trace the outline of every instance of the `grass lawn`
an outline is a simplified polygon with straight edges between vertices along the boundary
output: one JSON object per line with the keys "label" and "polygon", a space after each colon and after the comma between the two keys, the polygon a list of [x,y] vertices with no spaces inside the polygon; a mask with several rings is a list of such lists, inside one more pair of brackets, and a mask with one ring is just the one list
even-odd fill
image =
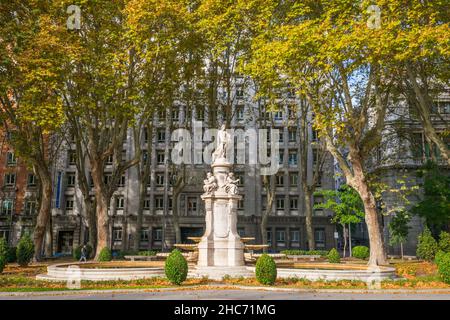
{"label": "grass lawn", "polygon": [[[400,279],[392,280],[386,280],[381,283],[381,289],[431,289],[450,288],[450,285],[442,282],[439,277],[436,265],[428,262],[410,261],[396,261],[392,264],[396,269]],[[180,286],[172,285],[166,278],[152,278],[127,281],[82,281],[81,290],[133,289],[183,288],[187,289],[193,286],[202,286],[218,284],[253,286],[262,286],[253,278],[225,278],[221,281],[213,281],[206,279],[189,279]],[[0,292],[22,292],[45,291],[58,291],[67,290],[66,282],[59,282],[36,280],[35,276],[46,272],[47,262],[26,267],[21,267],[16,264],[8,264],[0,277]],[[339,281],[312,281],[304,279],[292,278],[288,279],[277,279],[274,287],[287,288],[324,289],[367,289],[367,283],[360,281],[343,280]],[[108,262],[86,265],[86,267],[111,268],[122,266],[134,267],[139,266],[163,266],[163,262]],[[318,263],[311,263],[311,268],[315,267]],[[70,262],[66,260],[56,262]],[[308,263],[301,263],[302,267]],[[53,260],[51,264],[57,263]]]}

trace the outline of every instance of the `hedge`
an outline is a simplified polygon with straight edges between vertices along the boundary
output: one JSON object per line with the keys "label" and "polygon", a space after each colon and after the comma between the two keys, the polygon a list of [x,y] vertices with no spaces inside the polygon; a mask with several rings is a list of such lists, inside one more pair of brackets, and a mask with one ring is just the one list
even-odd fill
{"label": "hedge", "polygon": [[258,259],[256,263],[256,268],[255,272],[256,274],[256,278],[261,284],[268,285],[273,285],[275,282],[277,275],[277,268],[273,258],[266,254],[262,254]]}
{"label": "hedge", "polygon": [[370,251],[368,247],[366,246],[356,246],[352,248],[352,256],[359,259],[364,259],[362,260],[369,258],[370,254]]}
{"label": "hedge", "polygon": [[338,252],[334,247],[333,249],[331,249],[327,256],[329,262],[332,263],[340,263],[340,256]]}
{"label": "hedge", "polygon": [[166,260],[165,265],[165,273],[169,281],[173,284],[179,285],[186,280],[188,272],[188,265],[186,260],[179,250],[175,249],[169,254]]}

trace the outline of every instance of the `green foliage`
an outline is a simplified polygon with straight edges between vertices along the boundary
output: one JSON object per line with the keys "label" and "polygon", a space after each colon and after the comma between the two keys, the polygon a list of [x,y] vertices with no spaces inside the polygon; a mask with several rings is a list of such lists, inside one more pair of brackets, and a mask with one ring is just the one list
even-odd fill
{"label": "green foliage", "polygon": [[443,250],[442,251],[447,253],[450,252],[450,233],[442,231],[439,236],[439,240],[438,244],[439,250]]}
{"label": "green foliage", "polygon": [[13,263],[17,261],[17,257],[16,255],[17,251],[17,247],[9,247],[8,249],[8,253],[7,262],[9,263]]}
{"label": "green foliage", "polygon": [[323,257],[327,256],[328,252],[329,251],[323,250],[301,250],[291,249],[289,250],[282,250],[281,252],[282,254],[291,255],[319,255],[322,257]]}
{"label": "green foliage", "polygon": [[20,239],[18,244],[16,253],[17,259],[18,264],[21,266],[27,266],[30,262],[33,257],[35,248],[34,247],[33,241],[31,239],[29,235],[25,235]]}
{"label": "green foliage", "polygon": [[442,259],[442,257],[447,253],[445,252],[440,250],[439,249],[437,253],[436,253],[434,261],[436,265],[440,265],[439,264]]}
{"label": "green foliage", "polygon": [[314,209],[327,209],[332,211],[335,213],[332,219],[332,222],[341,224],[358,223],[364,218],[364,207],[361,199],[358,193],[354,189],[347,185],[342,185],[339,190],[320,190],[314,194],[323,196],[325,201],[321,203],[314,205]]}
{"label": "green foliage", "polygon": [[268,285],[273,285],[275,282],[277,275],[277,268],[275,262],[272,257],[266,254],[262,254],[258,259],[256,263],[256,268],[255,272],[256,274],[256,278],[261,284]]}
{"label": "green foliage", "polygon": [[[78,246],[73,252],[73,256],[75,260],[80,260],[81,256],[81,250],[83,246]],[[86,258],[89,259],[91,258],[91,253],[92,255],[93,250],[92,246],[90,244],[86,244]]]}
{"label": "green foliage", "polygon": [[423,186],[424,194],[424,198],[412,208],[412,212],[425,219],[428,226],[435,226],[439,227],[446,224],[450,219],[450,176],[444,174],[438,166],[432,162],[428,162],[421,173],[423,176],[424,182]]}
{"label": "green foliage", "polygon": [[410,227],[408,225],[411,219],[411,215],[405,210],[402,210],[397,212],[392,218],[388,226],[391,235],[390,240],[390,244],[393,245],[403,243],[406,241],[409,231]]}
{"label": "green foliage", "polygon": [[443,254],[439,257],[438,268],[438,272],[443,282],[450,284],[450,253],[447,253]]}
{"label": "green foliage", "polygon": [[332,263],[340,263],[340,256],[338,252],[335,248],[334,248],[330,250],[327,256],[329,262]]}
{"label": "green foliage", "polygon": [[366,246],[356,246],[352,248],[352,256],[356,258],[363,259],[363,260],[369,258],[370,254],[370,251],[368,247]]}
{"label": "green foliage", "polygon": [[4,271],[3,270],[6,264],[7,264],[8,256],[8,247],[5,238],[0,238],[0,273]]}
{"label": "green foliage", "polygon": [[104,247],[100,252],[98,259],[98,261],[104,262],[113,260],[112,259],[112,255],[111,251],[108,247]]}
{"label": "green foliage", "polygon": [[138,255],[143,256],[155,256],[157,253],[157,251],[153,250],[148,250],[146,251],[140,251],[138,254]]}
{"label": "green foliage", "polygon": [[165,273],[169,281],[173,284],[179,285],[186,280],[188,272],[188,265],[186,260],[179,250],[175,249],[169,254],[166,260],[165,265]]}
{"label": "green foliage", "polygon": [[428,261],[432,261],[435,257],[435,255],[438,250],[438,245],[436,241],[433,237],[430,230],[428,228],[424,228],[426,229],[419,235],[418,239],[418,243],[417,247],[416,254],[419,259],[422,259]]}

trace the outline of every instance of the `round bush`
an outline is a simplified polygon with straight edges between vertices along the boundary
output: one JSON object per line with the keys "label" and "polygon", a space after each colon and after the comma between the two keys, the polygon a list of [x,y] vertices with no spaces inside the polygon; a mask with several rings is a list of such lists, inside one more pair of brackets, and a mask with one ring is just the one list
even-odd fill
{"label": "round bush", "polygon": [[[73,256],[75,260],[80,260],[81,258],[81,252],[82,246],[78,246],[73,252]],[[86,257],[88,260],[91,256],[93,249],[91,245],[90,244],[86,244]]]}
{"label": "round bush", "polygon": [[439,259],[438,267],[438,271],[441,278],[444,283],[450,284],[450,253],[446,253],[442,255],[441,255]]}
{"label": "round bush", "polygon": [[186,260],[178,249],[174,249],[167,258],[165,262],[165,274],[169,281],[173,284],[179,285],[186,280],[188,272],[188,265]]}
{"label": "round bush", "polygon": [[338,252],[334,247],[333,249],[331,249],[327,256],[329,262],[332,263],[340,263],[340,256]]}
{"label": "round bush", "polygon": [[112,255],[111,251],[108,247],[104,247],[100,252],[98,259],[98,261],[102,262],[111,261],[112,259]]}
{"label": "round bush", "polygon": [[256,271],[255,269],[256,277],[257,281],[265,285],[273,285],[275,282],[277,275],[277,268],[273,258],[266,254],[262,254],[258,259],[256,263]]}
{"label": "round bush", "polygon": [[4,238],[0,238],[0,273],[2,272],[4,268],[7,263],[8,253],[8,248],[6,240]]}
{"label": "round bush", "polygon": [[35,249],[34,246],[33,242],[30,237],[29,235],[25,235],[20,239],[18,244],[16,253],[17,261],[20,266],[27,266],[31,261],[33,257]]}
{"label": "round bush", "polygon": [[440,250],[447,253],[448,252],[450,252],[450,233],[442,231],[441,233],[440,233],[438,246]]}
{"label": "round bush", "polygon": [[428,261],[433,261],[436,253],[438,250],[438,245],[436,241],[433,237],[430,230],[428,228],[424,228],[426,229],[419,235],[417,248],[416,253],[417,257],[420,259]]}
{"label": "round bush", "polygon": [[8,250],[7,263],[13,263],[17,261],[17,255],[16,257],[17,247],[9,247]]}
{"label": "round bush", "polygon": [[352,256],[356,258],[365,260],[365,259],[369,258],[370,254],[370,251],[368,247],[364,246],[354,246],[356,247],[352,248]]}

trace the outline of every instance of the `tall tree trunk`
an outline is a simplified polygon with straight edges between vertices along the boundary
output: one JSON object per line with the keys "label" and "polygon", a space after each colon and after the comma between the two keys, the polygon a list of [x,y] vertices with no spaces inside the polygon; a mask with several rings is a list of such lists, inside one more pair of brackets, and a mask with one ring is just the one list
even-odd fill
{"label": "tall tree trunk", "polygon": [[363,202],[365,213],[365,219],[368,230],[370,247],[370,255],[369,264],[370,266],[383,265],[387,265],[388,263],[386,256],[385,250],[377,213],[375,198],[370,189],[362,169],[362,163],[357,159],[353,158],[352,162],[354,173],[353,179],[349,181],[349,185],[355,189],[359,194]]}
{"label": "tall tree trunk", "polygon": [[95,258],[97,260],[102,249],[109,246],[109,228],[108,205],[108,199],[107,194],[103,187],[103,170],[97,161],[91,162],[92,166],[92,178],[94,182],[95,190],[96,207],[97,219],[97,250]]}
{"label": "tall tree trunk", "polygon": [[45,257],[51,257],[53,254],[53,233],[52,222],[52,218],[51,213],[50,215],[46,229],[45,242],[45,249],[44,253]]}
{"label": "tall tree trunk", "polygon": [[343,230],[343,236],[344,242],[343,255],[344,259],[346,257],[347,243],[347,234],[346,227],[345,223],[342,224]]}
{"label": "tall tree trunk", "polygon": [[181,243],[181,234],[179,222],[179,201],[180,193],[182,193],[178,190],[174,190],[173,195],[172,219],[175,235],[175,243]]}
{"label": "tall tree trunk", "polygon": [[39,210],[34,231],[34,239],[35,251],[34,258],[37,262],[41,260],[42,247],[46,229],[50,219],[51,211],[52,185],[51,177],[48,168],[42,165],[35,165],[35,171],[37,174],[39,179],[42,192],[41,193]]}
{"label": "tall tree trunk", "polygon": [[[140,243],[140,237],[143,221],[143,215],[144,203],[147,190],[147,175],[141,176],[140,174],[139,181],[139,202],[137,212],[136,230],[136,234],[134,238],[133,249],[137,251],[139,251]],[[151,160],[147,158],[147,162]],[[151,239],[148,240],[151,242]],[[149,154],[148,157],[150,156]]]}
{"label": "tall tree trunk", "polygon": [[95,202],[93,205],[90,198],[88,194],[88,196],[84,196],[84,206],[86,211],[86,215],[88,220],[89,226],[89,242],[92,246],[92,251],[91,255],[94,257],[97,251],[97,222],[96,211]]}
{"label": "tall tree trunk", "polygon": [[303,190],[304,190],[305,213],[306,231],[308,244],[308,248],[309,250],[313,250],[315,249],[315,245],[313,227],[312,223],[313,217],[313,209],[311,204],[312,200],[312,193],[308,187],[304,186]]}

